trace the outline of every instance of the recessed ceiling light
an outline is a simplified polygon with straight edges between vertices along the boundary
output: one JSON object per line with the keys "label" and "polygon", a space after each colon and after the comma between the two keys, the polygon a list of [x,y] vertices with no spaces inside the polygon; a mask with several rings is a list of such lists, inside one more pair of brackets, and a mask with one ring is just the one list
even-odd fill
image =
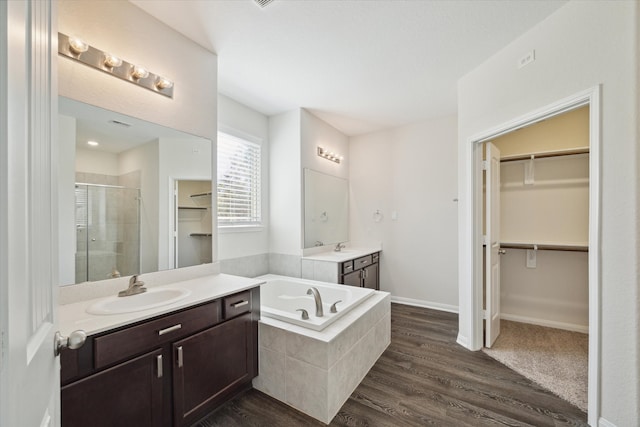
{"label": "recessed ceiling light", "polygon": [[97,146],[100,144],[96,141],[90,140],[88,142],[87,140],[87,145],[92,146]]}

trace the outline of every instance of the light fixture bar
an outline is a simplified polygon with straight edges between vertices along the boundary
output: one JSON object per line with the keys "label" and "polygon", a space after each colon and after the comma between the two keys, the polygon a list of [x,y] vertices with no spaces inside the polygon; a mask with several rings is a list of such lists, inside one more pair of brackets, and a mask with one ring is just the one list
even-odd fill
{"label": "light fixture bar", "polygon": [[344,157],[336,153],[327,151],[322,147],[318,146],[317,149],[317,155],[321,157],[339,164]]}
{"label": "light fixture bar", "polygon": [[72,38],[70,44],[70,37],[62,33],[58,33],[58,53],[63,56],[67,57],[116,77],[173,99],[173,82],[164,77],[150,72],[145,68],[125,61],[110,53],[102,51],[87,44],[76,38]]}

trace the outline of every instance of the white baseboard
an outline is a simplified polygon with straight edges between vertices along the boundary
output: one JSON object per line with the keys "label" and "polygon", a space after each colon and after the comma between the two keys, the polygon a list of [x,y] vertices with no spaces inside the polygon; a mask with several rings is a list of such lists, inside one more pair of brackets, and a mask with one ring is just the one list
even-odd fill
{"label": "white baseboard", "polygon": [[561,322],[553,321],[544,319],[534,318],[505,313],[500,314],[501,319],[506,320],[537,325],[542,326],[571,331],[583,333],[588,333],[589,331],[588,326],[576,324]]}
{"label": "white baseboard", "polygon": [[460,345],[468,349],[468,341],[467,337],[462,335],[459,333],[457,337],[457,338],[456,342]]}
{"label": "white baseboard", "polygon": [[616,425],[605,419],[601,417],[600,417],[598,421],[598,427],[617,427]]}
{"label": "white baseboard", "polygon": [[401,297],[391,296],[391,302],[395,303],[426,308],[455,313],[458,313],[458,306],[451,305],[433,302]]}

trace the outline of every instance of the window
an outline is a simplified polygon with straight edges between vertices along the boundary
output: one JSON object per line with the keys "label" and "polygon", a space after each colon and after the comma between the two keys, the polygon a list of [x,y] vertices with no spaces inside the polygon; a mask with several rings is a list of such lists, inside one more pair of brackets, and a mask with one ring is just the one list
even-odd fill
{"label": "window", "polygon": [[261,225],[261,148],[260,144],[253,142],[224,133],[218,132],[217,187],[218,225],[223,227],[247,225],[252,226]]}

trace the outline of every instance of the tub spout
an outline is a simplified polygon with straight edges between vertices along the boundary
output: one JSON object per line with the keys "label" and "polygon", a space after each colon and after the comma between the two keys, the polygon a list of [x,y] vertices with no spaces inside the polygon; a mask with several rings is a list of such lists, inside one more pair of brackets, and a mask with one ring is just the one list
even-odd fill
{"label": "tub spout", "polygon": [[307,295],[313,295],[314,299],[315,299],[316,311],[316,317],[323,317],[323,307],[321,297],[319,292],[317,288],[313,287],[312,287],[307,291]]}

